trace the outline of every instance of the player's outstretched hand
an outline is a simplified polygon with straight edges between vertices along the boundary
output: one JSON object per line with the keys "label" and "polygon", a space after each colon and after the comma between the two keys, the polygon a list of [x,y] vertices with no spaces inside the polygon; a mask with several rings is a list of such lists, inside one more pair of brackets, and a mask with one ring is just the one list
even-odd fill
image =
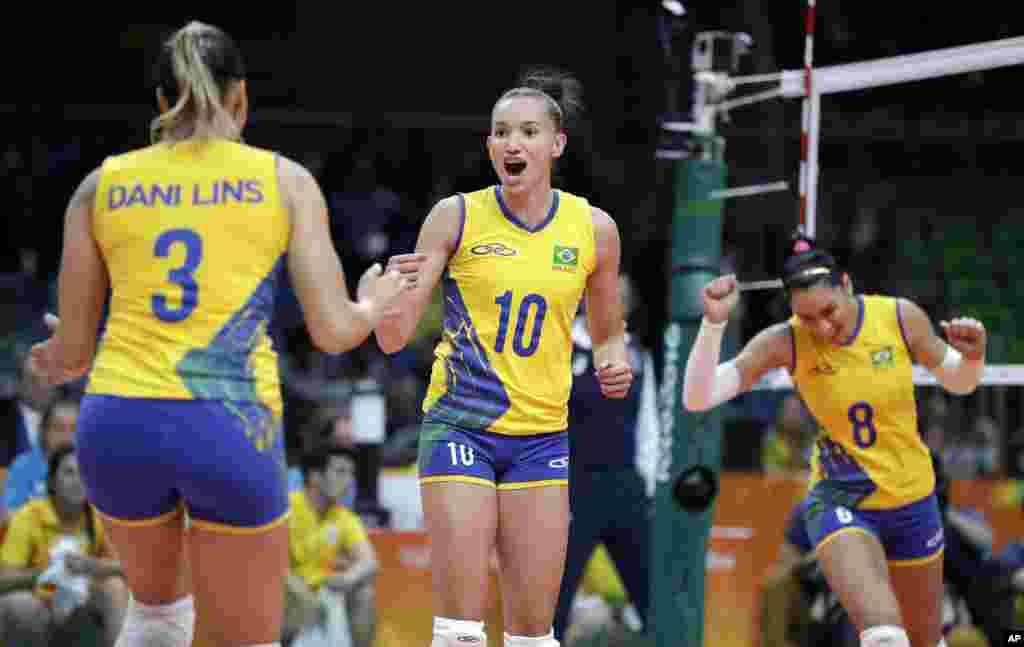
{"label": "player's outstretched hand", "polygon": [[88,372],[88,366],[75,369],[69,369],[64,366],[59,355],[59,345],[56,340],[60,324],[59,318],[47,312],[44,316],[44,322],[51,333],[51,337],[44,341],[35,344],[30,348],[28,368],[31,374],[37,379],[49,385],[59,385],[77,380]]}
{"label": "player's outstretched hand", "polygon": [[409,287],[414,289],[418,284],[419,274],[423,266],[427,259],[427,255],[422,253],[411,253],[391,256],[387,261],[386,270],[397,270],[401,275],[409,280]]}
{"label": "player's outstretched hand", "polygon": [[387,313],[397,308],[403,293],[411,288],[410,279],[397,270],[392,269],[384,272],[379,263],[375,263],[361,276],[357,290],[357,298],[359,302],[369,303],[376,316],[373,320],[377,321]]}

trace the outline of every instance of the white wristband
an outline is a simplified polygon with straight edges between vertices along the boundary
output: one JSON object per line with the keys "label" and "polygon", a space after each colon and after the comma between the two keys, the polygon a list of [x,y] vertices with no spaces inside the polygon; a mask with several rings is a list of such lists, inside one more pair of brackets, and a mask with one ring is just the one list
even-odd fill
{"label": "white wristband", "polygon": [[719,366],[720,346],[727,320],[717,324],[702,319],[701,325],[687,361],[683,389],[683,401],[686,409],[692,411],[703,411],[714,407],[738,395],[741,382],[740,374],[732,360]]}
{"label": "white wristband", "polygon": [[941,363],[931,371],[942,386],[948,391],[955,394],[964,395],[972,393],[980,382],[984,369],[984,360],[966,360],[958,350],[947,344],[945,354]]}

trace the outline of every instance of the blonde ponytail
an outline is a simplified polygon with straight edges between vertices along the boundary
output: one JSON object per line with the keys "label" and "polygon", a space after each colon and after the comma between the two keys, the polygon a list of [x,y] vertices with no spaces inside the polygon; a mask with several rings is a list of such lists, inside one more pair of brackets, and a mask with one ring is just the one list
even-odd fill
{"label": "blonde ponytail", "polygon": [[211,49],[230,48],[231,52],[217,51],[217,57],[237,60],[236,68],[240,68],[240,58],[234,45],[221,30],[195,20],[179,30],[165,43],[163,56],[168,58],[178,90],[178,99],[171,108],[153,119],[150,129],[151,139],[154,143],[185,130],[191,138],[202,139],[222,138],[240,139],[239,125],[223,106],[223,94],[228,78],[241,78],[241,70],[212,70],[208,61]]}

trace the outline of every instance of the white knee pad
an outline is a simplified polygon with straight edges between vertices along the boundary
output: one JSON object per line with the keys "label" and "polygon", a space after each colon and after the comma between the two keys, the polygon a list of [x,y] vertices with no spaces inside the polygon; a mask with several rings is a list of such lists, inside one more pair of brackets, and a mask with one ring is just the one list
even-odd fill
{"label": "white knee pad", "polygon": [[487,641],[483,622],[456,620],[438,617],[434,617],[432,647],[486,647]]}
{"label": "white knee pad", "polygon": [[195,618],[195,613],[192,596],[187,596],[171,604],[155,606],[143,605],[133,599],[126,613],[122,629],[114,647],[188,647],[192,644]]}
{"label": "white knee pad", "polygon": [[535,637],[514,636],[504,633],[504,643],[505,647],[559,647],[560,643],[554,638],[553,631],[543,636]]}
{"label": "white knee pad", "polygon": [[902,627],[887,625],[882,625],[869,628],[862,632],[860,636],[860,641],[861,647],[910,647],[910,641],[905,631]]}

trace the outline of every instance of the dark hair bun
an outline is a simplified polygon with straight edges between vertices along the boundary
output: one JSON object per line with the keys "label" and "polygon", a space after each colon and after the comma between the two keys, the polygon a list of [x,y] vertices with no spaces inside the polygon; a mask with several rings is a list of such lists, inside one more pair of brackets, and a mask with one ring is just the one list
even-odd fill
{"label": "dark hair bun", "polygon": [[794,238],[791,251],[791,254],[796,255],[813,251],[814,247],[814,241],[808,237],[798,233]]}
{"label": "dark hair bun", "polygon": [[582,83],[569,73],[552,67],[538,67],[529,69],[522,74],[518,83],[519,87],[528,88],[541,91],[551,97],[558,105],[562,113],[563,125],[574,124],[582,115],[584,108]]}
{"label": "dark hair bun", "polygon": [[836,285],[840,282],[840,276],[835,259],[831,255],[817,247],[814,239],[806,235],[801,229],[797,229],[791,237],[786,250],[782,279],[787,289],[800,288],[805,288],[824,281]]}

